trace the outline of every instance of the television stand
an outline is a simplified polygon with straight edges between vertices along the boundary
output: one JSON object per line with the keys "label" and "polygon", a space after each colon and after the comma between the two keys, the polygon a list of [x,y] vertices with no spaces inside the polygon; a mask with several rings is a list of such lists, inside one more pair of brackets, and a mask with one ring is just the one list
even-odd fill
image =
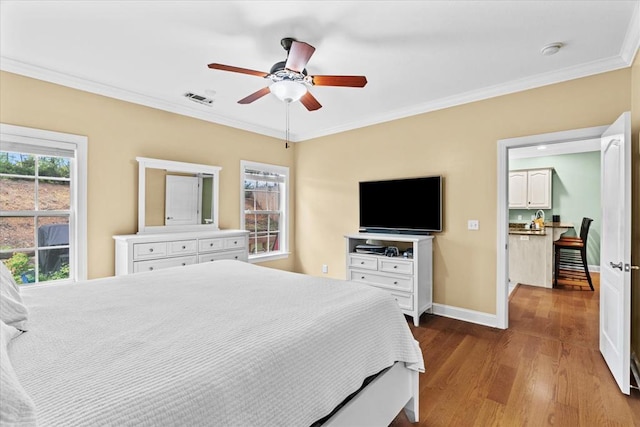
{"label": "television stand", "polygon": [[[433,277],[432,235],[417,235],[374,233],[368,233],[346,234],[346,279],[365,284],[388,291],[396,300],[403,313],[412,317],[415,327],[419,326],[420,315],[427,311],[432,309]],[[398,256],[391,257],[379,254],[360,253],[356,252],[357,245],[372,244],[398,248]],[[408,256],[412,252],[413,257]]]}

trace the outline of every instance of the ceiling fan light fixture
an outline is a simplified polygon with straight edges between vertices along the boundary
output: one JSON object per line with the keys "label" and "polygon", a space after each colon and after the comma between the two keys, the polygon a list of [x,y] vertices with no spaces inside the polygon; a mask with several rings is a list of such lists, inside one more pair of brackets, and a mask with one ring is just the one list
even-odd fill
{"label": "ceiling fan light fixture", "polygon": [[550,56],[555,54],[564,46],[563,43],[559,42],[555,42],[544,46],[541,50],[541,54],[545,56]]}
{"label": "ceiling fan light fixture", "polygon": [[269,88],[272,94],[282,101],[289,103],[298,101],[299,99],[307,93],[307,89],[305,85],[299,82],[288,80],[281,80],[270,85]]}

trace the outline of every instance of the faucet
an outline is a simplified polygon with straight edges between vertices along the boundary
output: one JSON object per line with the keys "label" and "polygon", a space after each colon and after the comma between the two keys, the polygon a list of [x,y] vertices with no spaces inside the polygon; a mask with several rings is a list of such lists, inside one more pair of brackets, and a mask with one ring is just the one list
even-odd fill
{"label": "faucet", "polygon": [[535,221],[538,227],[536,227],[541,229],[544,227],[545,219],[545,214],[543,210],[538,210],[535,215],[536,216],[536,220]]}

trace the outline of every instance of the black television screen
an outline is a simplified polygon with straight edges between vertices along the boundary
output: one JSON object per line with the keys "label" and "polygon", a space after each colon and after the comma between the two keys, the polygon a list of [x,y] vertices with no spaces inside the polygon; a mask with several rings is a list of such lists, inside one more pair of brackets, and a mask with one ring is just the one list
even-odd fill
{"label": "black television screen", "polygon": [[442,231],[442,176],[436,176],[374,181],[359,182],[359,225],[360,231],[369,232],[406,233],[422,234]]}

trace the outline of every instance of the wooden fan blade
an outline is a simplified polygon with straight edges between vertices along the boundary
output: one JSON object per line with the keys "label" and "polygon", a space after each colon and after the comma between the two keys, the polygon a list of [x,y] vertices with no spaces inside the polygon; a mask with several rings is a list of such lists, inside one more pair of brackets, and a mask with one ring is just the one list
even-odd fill
{"label": "wooden fan blade", "polygon": [[311,76],[312,78],[313,85],[320,86],[331,86],[354,87],[363,87],[367,84],[367,80],[365,76],[348,76],[326,75],[317,75],[315,76]]}
{"label": "wooden fan blade", "polygon": [[258,76],[261,77],[266,77],[270,74],[268,73],[254,70],[238,67],[227,65],[215,63],[212,63],[207,66],[212,69],[216,69],[220,70],[240,73]]}
{"label": "wooden fan blade", "polygon": [[286,63],[285,68],[298,72],[302,72],[315,50],[314,47],[304,42],[293,41],[290,49],[288,55]]}
{"label": "wooden fan blade", "polygon": [[323,106],[317,101],[317,99],[310,93],[312,92],[307,91],[305,95],[300,98],[300,102],[310,111],[314,111],[317,110]]}
{"label": "wooden fan blade", "polygon": [[268,86],[267,86],[238,101],[239,104],[247,104],[251,103],[260,98],[270,93],[270,90]]}

